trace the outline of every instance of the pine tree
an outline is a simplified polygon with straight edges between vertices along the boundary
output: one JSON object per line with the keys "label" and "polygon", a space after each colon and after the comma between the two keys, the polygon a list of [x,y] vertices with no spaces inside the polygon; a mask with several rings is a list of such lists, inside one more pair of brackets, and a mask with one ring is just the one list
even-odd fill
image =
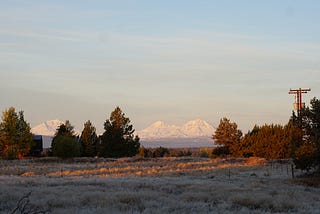
{"label": "pine tree", "polygon": [[138,136],[134,136],[134,131],[133,127],[130,123],[129,118],[125,117],[125,115],[119,107],[116,107],[114,111],[111,113],[110,118],[104,124],[104,132],[101,138],[101,142],[100,146],[99,151],[100,156],[107,157],[130,157],[136,155],[138,152],[140,147],[139,138]]}
{"label": "pine tree", "polygon": [[65,123],[60,125],[57,129],[54,137],[62,135],[67,136],[76,137],[75,133],[74,128],[71,124],[69,120],[66,120]]}
{"label": "pine tree", "polygon": [[237,151],[242,136],[242,132],[237,128],[237,124],[233,122],[230,122],[230,120],[226,118],[222,118],[224,119],[221,119],[219,125],[216,130],[212,137],[213,140],[216,145],[224,146],[226,149],[227,153],[229,152],[234,155]]}
{"label": "pine tree", "polygon": [[91,123],[89,119],[84,125],[84,128],[81,135],[80,140],[82,144],[82,156],[89,157],[93,157],[97,155],[97,145],[98,139],[95,128]]}
{"label": "pine tree", "polygon": [[[320,172],[320,99],[313,98],[310,102],[310,107],[305,108],[301,111],[301,115],[302,119],[300,128],[302,133],[300,142],[295,145],[294,161],[297,168],[309,170],[309,169],[314,168]],[[294,115],[291,119],[294,124]]]}
{"label": "pine tree", "polygon": [[81,155],[81,146],[78,137],[75,135],[74,128],[68,120],[63,124],[62,124],[58,127],[54,137],[52,141],[52,152],[54,156],[65,158],[78,157]]}
{"label": "pine tree", "polygon": [[21,158],[26,155],[29,154],[30,150],[33,145],[33,140],[30,125],[26,122],[24,118],[23,111],[20,111],[19,114],[16,113],[14,108],[12,107],[3,112],[2,119],[3,123],[0,123],[0,153],[2,157],[9,159]]}

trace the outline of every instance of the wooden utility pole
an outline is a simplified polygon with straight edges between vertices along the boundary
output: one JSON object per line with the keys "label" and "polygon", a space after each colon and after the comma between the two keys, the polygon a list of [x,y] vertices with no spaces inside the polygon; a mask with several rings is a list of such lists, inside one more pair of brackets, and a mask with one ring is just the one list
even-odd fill
{"label": "wooden utility pole", "polygon": [[305,103],[303,103],[302,99],[302,95],[303,93],[307,93],[307,92],[312,90],[310,88],[304,89],[300,88],[298,89],[290,89],[289,94],[295,94],[296,96],[296,102],[294,104],[294,110],[298,111],[297,112],[297,114],[299,122],[299,126],[303,125],[302,124],[302,120],[301,111],[305,106]]}
{"label": "wooden utility pole", "polygon": [[[302,94],[312,90],[310,88],[304,89],[300,88],[298,89],[290,89],[289,94],[295,94],[296,98],[296,100],[294,104],[294,110],[298,111],[297,112],[298,120],[298,124],[301,129],[302,127],[302,117],[301,112],[305,107],[305,103],[303,103],[302,98]],[[295,177],[294,172],[294,166],[293,162],[291,162],[291,166],[292,178],[294,178]],[[295,148],[295,144],[296,143],[292,142],[292,149],[294,152]],[[294,159],[295,156],[293,151],[292,153],[292,157],[290,158]]]}

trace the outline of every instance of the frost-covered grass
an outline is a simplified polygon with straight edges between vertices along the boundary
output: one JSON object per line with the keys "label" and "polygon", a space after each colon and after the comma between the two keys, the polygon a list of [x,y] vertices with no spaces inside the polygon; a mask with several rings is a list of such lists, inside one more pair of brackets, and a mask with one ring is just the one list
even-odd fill
{"label": "frost-covered grass", "polygon": [[128,158],[115,160],[111,159],[79,159],[72,161],[64,161],[53,159],[44,159],[12,161],[0,161],[0,213],[10,213],[17,205],[18,200],[31,191],[30,202],[33,206],[55,213],[289,213],[320,213],[320,188],[304,185],[291,179],[291,167],[286,163],[268,162],[263,159],[217,159],[195,158],[180,158],[142,159]]}

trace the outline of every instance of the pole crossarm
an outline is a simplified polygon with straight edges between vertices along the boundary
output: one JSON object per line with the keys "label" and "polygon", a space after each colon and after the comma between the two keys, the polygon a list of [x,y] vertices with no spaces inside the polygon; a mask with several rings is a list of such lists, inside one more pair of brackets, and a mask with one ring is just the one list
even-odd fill
{"label": "pole crossarm", "polygon": [[310,88],[304,89],[298,88],[300,89],[290,89],[289,94],[293,94],[304,93],[308,93],[306,92],[310,91],[312,90]]}

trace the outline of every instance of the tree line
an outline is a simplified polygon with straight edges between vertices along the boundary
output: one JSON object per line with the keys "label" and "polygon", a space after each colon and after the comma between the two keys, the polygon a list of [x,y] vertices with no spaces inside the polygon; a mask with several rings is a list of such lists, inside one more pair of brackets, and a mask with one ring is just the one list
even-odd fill
{"label": "tree line", "polygon": [[212,137],[218,147],[213,150],[213,156],[230,155],[237,157],[252,157],[250,156],[261,157],[271,159],[287,159],[291,158],[294,162],[297,168],[305,170],[315,169],[316,171],[320,171],[320,100],[314,97],[310,102],[310,107],[305,108],[300,112],[301,118],[298,118],[294,112],[286,125],[266,124],[261,126],[255,125],[251,131],[243,135],[243,133],[237,128],[237,124],[226,118],[221,119],[219,125]]}
{"label": "tree line", "polygon": [[[52,141],[50,155],[65,158],[85,156],[86,157],[95,157],[95,156],[116,158],[121,157],[130,157],[135,155],[138,153],[140,146],[139,137],[134,135],[134,131],[133,127],[130,123],[130,119],[126,117],[120,108],[116,107],[104,124],[104,133],[99,137],[96,132],[96,129],[89,120],[85,122],[83,130],[80,136],[75,134],[74,128],[68,120],[63,124],[58,127]],[[14,107],[11,107],[4,112],[3,111],[2,120],[0,124],[0,157],[7,159],[18,159],[29,155],[31,149],[34,144],[33,137],[30,126],[31,125],[24,120],[23,110],[16,114]]]}
{"label": "tree line", "polygon": [[79,138],[74,133],[74,129],[68,120],[66,123],[59,126],[52,141],[52,155],[54,156],[66,158],[71,157],[78,157],[82,156],[87,157],[96,157],[94,156],[115,158],[124,157],[132,157],[138,153],[140,146],[139,137],[134,135],[134,130],[129,118],[125,117],[125,115],[119,107],[116,107],[114,111],[111,113],[110,118],[105,121],[103,134],[99,137],[96,133],[96,129],[89,120],[84,124],[84,128]]}

